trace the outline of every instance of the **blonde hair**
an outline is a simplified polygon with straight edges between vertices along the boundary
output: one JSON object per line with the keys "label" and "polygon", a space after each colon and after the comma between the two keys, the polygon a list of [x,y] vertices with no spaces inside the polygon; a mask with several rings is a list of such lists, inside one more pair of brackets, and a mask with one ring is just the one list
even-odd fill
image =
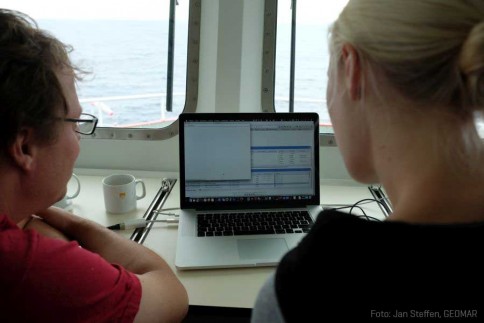
{"label": "blonde hair", "polygon": [[344,43],[350,43],[357,49],[364,61],[382,71],[390,85],[405,97],[419,105],[446,106],[459,115],[469,116],[476,111],[484,111],[484,0],[350,0],[333,26],[331,33],[330,48],[333,58],[341,57],[341,48]]}

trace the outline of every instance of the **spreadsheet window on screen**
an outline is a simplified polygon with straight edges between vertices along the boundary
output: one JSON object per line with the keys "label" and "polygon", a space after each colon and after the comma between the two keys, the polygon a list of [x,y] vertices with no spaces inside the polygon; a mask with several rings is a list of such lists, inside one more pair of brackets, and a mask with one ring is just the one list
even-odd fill
{"label": "spreadsheet window on screen", "polygon": [[201,122],[185,123],[185,168],[186,198],[193,198],[242,197],[255,196],[270,196],[313,195],[315,191],[314,130],[314,123],[310,121],[231,121]]}

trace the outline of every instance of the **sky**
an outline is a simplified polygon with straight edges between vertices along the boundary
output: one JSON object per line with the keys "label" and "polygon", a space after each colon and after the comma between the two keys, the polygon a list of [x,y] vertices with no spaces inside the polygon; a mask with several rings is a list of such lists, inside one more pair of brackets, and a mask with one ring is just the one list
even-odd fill
{"label": "sky", "polygon": [[[326,24],[335,20],[340,12],[349,0],[297,0],[297,17],[298,21],[302,20],[306,23],[317,24]],[[290,22],[292,13],[289,9],[291,8],[291,0],[278,0],[278,9],[279,13],[278,19],[284,20],[280,22]]]}
{"label": "sky", "polygon": [[[2,8],[15,9],[28,14],[35,19],[54,19],[58,18],[69,19],[113,19],[142,20],[166,20],[169,14],[168,10],[165,9],[169,7],[169,0],[79,0],[75,1],[61,0],[2,0]],[[301,19],[308,23],[324,23],[333,21],[348,0],[297,0],[297,10],[298,20]],[[290,12],[291,0],[279,0],[278,5],[280,12],[287,13],[279,16],[284,22],[290,22]],[[178,0],[178,5],[176,10],[184,11],[188,9],[189,0]]]}
{"label": "sky", "polygon": [[[15,9],[24,12],[36,19],[51,18],[76,19],[128,19],[133,20],[144,19],[148,20],[153,19],[166,19],[170,13],[165,9],[169,7],[169,0],[79,0],[75,1],[57,0],[2,0],[2,8]],[[177,8],[188,7],[188,0],[178,0],[179,4]]]}

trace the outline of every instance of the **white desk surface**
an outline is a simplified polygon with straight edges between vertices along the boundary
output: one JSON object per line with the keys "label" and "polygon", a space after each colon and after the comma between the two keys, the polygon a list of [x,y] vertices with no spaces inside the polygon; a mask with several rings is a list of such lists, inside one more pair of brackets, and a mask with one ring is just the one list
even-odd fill
{"label": "white desk surface", "polygon": [[[106,226],[118,223],[128,219],[141,218],[157,193],[161,185],[161,178],[176,178],[177,182],[162,208],[179,208],[179,185],[177,173],[165,173],[132,171],[75,169],[75,172],[81,180],[81,191],[78,197],[73,199],[72,212],[78,215],[88,218]],[[158,253],[168,262],[188,291],[190,305],[252,308],[259,290],[269,274],[273,272],[275,267],[197,270],[181,271],[176,269],[174,265],[177,235],[177,225],[161,223],[155,223],[145,240],[143,244]],[[123,215],[110,214],[105,211],[101,178],[114,173],[127,173],[144,180],[147,192],[146,197],[138,201],[137,210]],[[372,197],[367,187],[348,181],[324,181],[321,186],[321,204],[352,204],[362,199]],[[382,218],[383,214],[376,203],[360,205],[368,215]],[[132,230],[119,232],[128,239],[132,235]],[[178,210],[168,211],[178,213]],[[160,215],[158,219],[165,218]]]}

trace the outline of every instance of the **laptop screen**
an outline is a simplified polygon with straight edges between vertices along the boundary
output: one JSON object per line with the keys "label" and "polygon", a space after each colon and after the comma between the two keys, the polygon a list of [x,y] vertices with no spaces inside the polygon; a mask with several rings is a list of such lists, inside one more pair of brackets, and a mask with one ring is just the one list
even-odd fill
{"label": "laptop screen", "polygon": [[319,204],[319,121],[317,113],[191,113],[180,115],[179,143],[180,151],[180,203],[182,209],[219,209],[230,208],[293,207]]}

